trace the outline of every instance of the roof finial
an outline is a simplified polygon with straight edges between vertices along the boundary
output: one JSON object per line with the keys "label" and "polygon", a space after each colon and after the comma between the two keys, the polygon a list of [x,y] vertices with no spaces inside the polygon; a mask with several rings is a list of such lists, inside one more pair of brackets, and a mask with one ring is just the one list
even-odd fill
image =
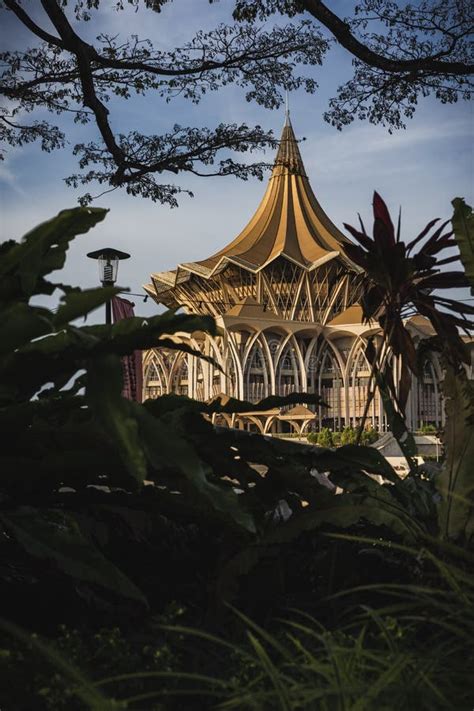
{"label": "roof finial", "polygon": [[286,89],[285,98],[285,125],[290,125],[290,118],[289,99],[289,94],[288,89]]}

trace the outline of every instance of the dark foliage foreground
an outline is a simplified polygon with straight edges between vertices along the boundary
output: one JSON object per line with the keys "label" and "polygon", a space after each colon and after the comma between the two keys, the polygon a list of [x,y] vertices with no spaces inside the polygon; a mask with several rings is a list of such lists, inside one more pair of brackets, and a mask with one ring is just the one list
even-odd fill
{"label": "dark foliage foreground", "polygon": [[[203,415],[247,410],[249,405],[234,400],[204,404],[170,395],[140,405],[121,398],[121,355],[154,345],[185,349],[171,334],[216,328],[211,320],[169,312],[146,320],[137,317],[112,326],[77,326],[74,321],[110,299],[114,289],[80,290],[48,281],[49,274],[63,266],[69,241],[105,217],[105,210],[78,209],[66,211],[29,233],[21,243],[7,242],[0,249],[0,306],[3,329],[0,356],[1,493],[0,518],[2,528],[0,582],[4,618],[1,651],[2,709],[113,708],[112,697],[139,709],[249,708],[262,709],[468,708],[472,694],[467,670],[472,662],[472,527],[473,395],[456,348],[445,342],[447,415],[445,439],[447,454],[442,470],[417,468],[412,460],[411,441],[396,403],[386,410],[394,433],[406,449],[412,471],[403,481],[374,448],[347,444],[335,450],[300,445],[215,427]],[[457,202],[453,222],[468,278],[472,281],[472,215],[462,201]],[[64,293],[56,313],[32,304],[35,297],[59,289]],[[317,402],[316,396],[295,394],[289,398],[268,398],[251,409],[293,402]],[[327,480],[343,489],[336,497],[326,486]],[[377,382],[388,402],[390,390],[384,381]],[[383,476],[382,485],[369,474]]]}
{"label": "dark foliage foreground", "polygon": [[[417,550],[373,539],[334,536],[339,546],[338,565],[348,564],[351,556],[365,567],[364,575],[380,582],[319,598],[319,608],[312,614],[299,610],[285,610],[264,627],[235,610],[229,610],[223,628],[212,631],[203,626],[191,627],[182,622],[187,613],[179,606],[169,607],[166,614],[149,618],[146,628],[128,632],[117,627],[94,630],[61,627],[52,643],[7,626],[3,629],[11,634],[2,651],[1,666],[4,678],[10,680],[10,691],[5,697],[5,708],[26,711],[34,698],[35,709],[141,709],[177,711],[183,709],[338,709],[469,709],[474,692],[470,671],[474,660],[474,579],[471,572],[474,557],[443,544],[435,556],[428,546]],[[374,570],[377,564],[390,568],[392,577],[401,571],[410,575],[410,582],[381,581]],[[333,551],[323,543],[320,548]]]}

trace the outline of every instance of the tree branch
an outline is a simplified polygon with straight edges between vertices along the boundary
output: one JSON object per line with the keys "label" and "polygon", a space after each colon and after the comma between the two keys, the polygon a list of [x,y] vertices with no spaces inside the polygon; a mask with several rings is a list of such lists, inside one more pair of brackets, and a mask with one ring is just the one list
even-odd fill
{"label": "tree branch", "polygon": [[31,18],[15,0],[4,0],[5,6],[14,13],[17,17],[27,28],[41,39],[42,39],[48,43],[64,49],[64,46],[59,38],[55,37],[44,30],[31,19]]}
{"label": "tree branch", "polygon": [[95,115],[97,125],[105,144],[118,165],[119,173],[123,171],[126,159],[125,155],[117,143],[108,119],[109,111],[96,95],[93,75],[90,64],[90,47],[74,31],[63,12],[54,0],[41,0],[42,5],[64,43],[64,48],[73,53],[76,57],[83,94],[83,102]]}
{"label": "tree branch", "polygon": [[354,56],[370,66],[380,69],[386,72],[393,73],[420,71],[441,74],[448,74],[461,76],[474,73],[474,65],[456,61],[441,61],[433,57],[425,57],[414,60],[403,60],[386,57],[375,52],[366,45],[360,42],[352,33],[349,25],[332,12],[321,0],[301,0],[302,7],[326,27],[342,46]]}

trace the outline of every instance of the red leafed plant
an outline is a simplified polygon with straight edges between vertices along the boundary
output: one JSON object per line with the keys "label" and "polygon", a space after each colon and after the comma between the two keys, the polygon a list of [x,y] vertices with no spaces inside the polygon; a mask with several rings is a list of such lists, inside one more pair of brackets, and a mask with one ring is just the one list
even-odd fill
{"label": "red leafed plant", "polygon": [[[469,354],[458,328],[466,331],[474,326],[468,317],[474,313],[474,307],[439,294],[439,290],[469,286],[464,271],[441,271],[441,266],[460,260],[458,255],[439,258],[441,251],[457,245],[452,231],[444,231],[450,221],[443,222],[430,236],[428,235],[440,218],[431,220],[415,239],[407,243],[400,240],[400,216],[396,232],[386,204],[378,193],[374,192],[373,202],[374,222],[372,238],[368,235],[360,218],[361,232],[348,224],[344,225],[358,243],[346,245],[344,249],[348,257],[363,269],[361,306],[365,320],[377,319],[383,331],[384,338],[394,355],[401,356],[402,373],[401,380],[405,384],[409,383],[408,368],[414,373],[418,372],[416,350],[411,334],[405,327],[404,319],[414,311],[428,318],[448,355],[456,363],[469,362]],[[404,406],[408,392],[408,387],[401,387],[400,405]]]}

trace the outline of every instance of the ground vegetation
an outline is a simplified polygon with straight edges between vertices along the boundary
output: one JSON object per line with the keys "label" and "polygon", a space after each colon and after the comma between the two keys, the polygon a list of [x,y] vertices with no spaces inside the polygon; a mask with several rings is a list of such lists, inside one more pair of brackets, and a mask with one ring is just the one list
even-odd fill
{"label": "ground vegetation", "polygon": [[[432,319],[446,363],[445,462],[417,467],[413,440],[387,381],[379,380],[390,425],[411,466],[403,480],[374,448],[349,443],[336,448],[314,447],[212,426],[209,414],[245,411],[250,404],[233,400],[201,403],[170,394],[141,405],[122,398],[121,356],[150,345],[182,348],[172,332],[215,329],[213,320],[169,312],[146,320],[136,317],[111,326],[77,325],[77,320],[114,295],[114,289],[81,290],[50,280],[51,273],[62,268],[70,241],[107,216],[100,208],[74,208],[33,229],[21,242],[9,241],[1,245],[1,310],[3,337],[0,356],[1,494],[0,506],[1,552],[0,584],[3,606],[0,672],[4,679],[1,702],[4,709],[118,708],[183,709],[183,693],[191,708],[317,709],[378,708],[468,708],[473,691],[468,671],[474,658],[472,643],[473,438],[473,384],[466,377],[458,340],[443,337],[444,320]],[[381,312],[392,281],[383,292],[375,265],[379,239],[392,239],[388,210],[375,198],[373,239],[362,230],[369,293],[380,295],[378,317],[389,346],[398,319]],[[468,283],[472,284],[472,210],[457,199],[452,221]],[[252,406],[253,410],[316,400],[312,395],[297,393],[287,398],[269,398]],[[35,297],[59,290],[63,294],[56,312],[36,305]]]}

